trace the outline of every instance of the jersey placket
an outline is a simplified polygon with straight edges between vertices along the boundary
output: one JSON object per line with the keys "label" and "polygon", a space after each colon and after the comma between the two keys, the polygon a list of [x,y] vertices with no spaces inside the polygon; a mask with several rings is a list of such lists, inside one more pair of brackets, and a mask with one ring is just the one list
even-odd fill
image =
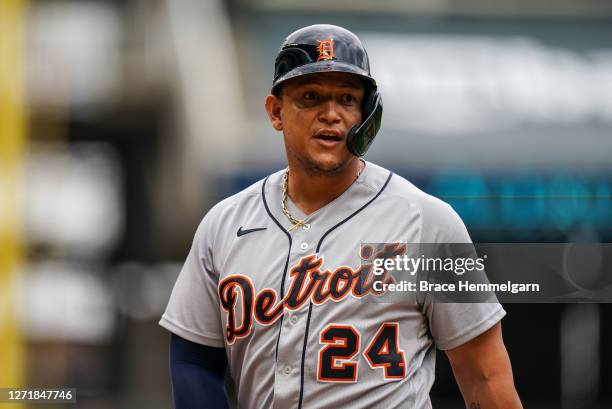
{"label": "jersey placket", "polygon": [[[279,408],[297,407],[299,402],[299,395],[301,387],[302,356],[304,345],[304,341],[308,319],[307,319],[310,301],[308,301],[295,311],[285,309],[279,336],[278,347],[278,352],[275,370],[274,403],[274,408]],[[299,263],[301,258],[315,253],[317,241],[316,231],[309,223],[290,233],[293,241],[284,291],[286,295],[291,285],[290,273],[291,267]]]}

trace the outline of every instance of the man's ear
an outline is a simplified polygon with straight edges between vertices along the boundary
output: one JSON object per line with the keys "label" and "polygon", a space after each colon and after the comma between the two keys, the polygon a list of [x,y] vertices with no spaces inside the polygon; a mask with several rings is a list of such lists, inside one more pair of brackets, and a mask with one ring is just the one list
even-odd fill
{"label": "man's ear", "polygon": [[271,123],[274,129],[278,131],[282,131],[283,127],[281,116],[281,109],[282,101],[277,97],[273,95],[267,95],[265,102],[265,108]]}

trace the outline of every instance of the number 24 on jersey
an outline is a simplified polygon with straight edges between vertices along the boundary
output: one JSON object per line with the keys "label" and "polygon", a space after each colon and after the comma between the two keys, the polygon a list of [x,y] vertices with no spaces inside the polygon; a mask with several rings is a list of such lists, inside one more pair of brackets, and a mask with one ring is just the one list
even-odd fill
{"label": "number 24 on jersey", "polygon": [[[356,382],[358,374],[358,362],[349,361],[358,354],[360,349],[361,335],[352,325],[331,324],[321,332],[319,341],[323,346],[319,353],[317,376],[318,381],[333,382]],[[406,374],[406,366],[404,352],[400,350],[398,343],[398,323],[383,323],[364,351],[364,357],[372,369],[382,368],[382,373],[385,379],[394,380],[403,379]]]}

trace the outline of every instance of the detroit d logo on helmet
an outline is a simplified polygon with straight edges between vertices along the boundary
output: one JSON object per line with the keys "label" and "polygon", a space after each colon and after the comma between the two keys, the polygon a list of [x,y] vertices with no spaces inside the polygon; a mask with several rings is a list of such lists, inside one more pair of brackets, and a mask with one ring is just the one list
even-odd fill
{"label": "detroit d logo on helmet", "polygon": [[328,39],[326,40],[317,40],[318,44],[317,48],[319,55],[316,61],[327,60],[331,60],[335,58],[333,47],[333,39]]}

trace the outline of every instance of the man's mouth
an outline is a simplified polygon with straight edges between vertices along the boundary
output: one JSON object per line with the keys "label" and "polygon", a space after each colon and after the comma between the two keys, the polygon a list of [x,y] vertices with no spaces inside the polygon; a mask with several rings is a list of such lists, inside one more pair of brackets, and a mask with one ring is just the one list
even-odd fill
{"label": "man's mouth", "polygon": [[343,138],[340,132],[336,131],[321,131],[316,134],[314,138],[327,141],[339,141],[343,140]]}
{"label": "man's mouth", "polygon": [[342,138],[338,136],[334,135],[330,135],[322,134],[323,135],[318,135],[314,138],[331,141],[338,141],[342,140]]}

